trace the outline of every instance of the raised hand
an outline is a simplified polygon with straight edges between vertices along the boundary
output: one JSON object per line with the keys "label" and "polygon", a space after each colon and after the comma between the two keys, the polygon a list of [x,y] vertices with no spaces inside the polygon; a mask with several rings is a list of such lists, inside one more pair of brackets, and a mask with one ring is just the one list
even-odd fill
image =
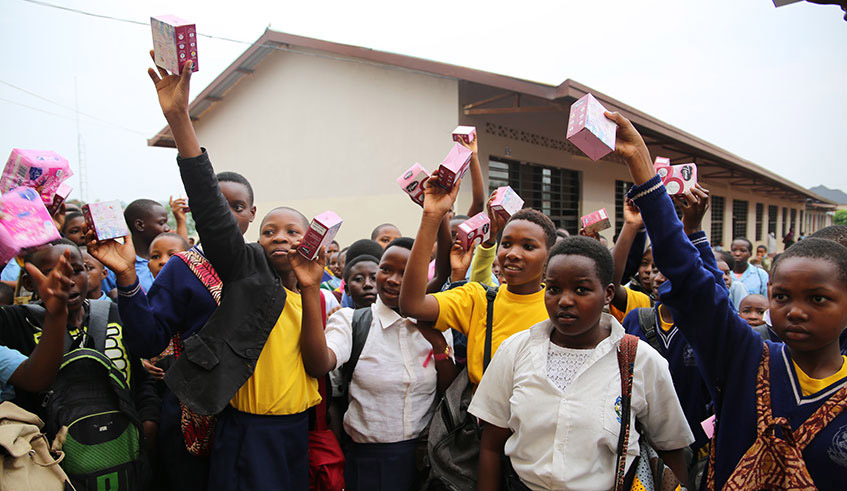
{"label": "raised hand", "polygon": [[132,271],[133,275],[135,271],[135,262],[136,258],[135,249],[130,235],[123,237],[123,244],[115,239],[98,242],[95,239],[93,231],[89,231],[86,235],[86,244],[88,252],[116,274],[118,276],[125,275]]}
{"label": "raised hand", "polygon": [[598,231],[597,230],[593,230],[589,231],[585,228],[581,228],[578,233],[578,235],[594,239],[599,241],[600,239],[600,235]]}
{"label": "raised hand", "polygon": [[615,122],[617,125],[615,153],[624,158],[636,184],[642,184],[652,178],[655,174],[649,152],[643,139],[636,129],[627,118],[616,112],[606,112],[605,116]]}
{"label": "raised hand", "polygon": [[424,193],[424,214],[434,215],[440,218],[445,214],[452,209],[461,185],[461,179],[457,180],[452,188],[449,192],[441,187],[437,183],[438,177],[435,173],[425,182]]}
{"label": "raised hand", "polygon": [[494,212],[491,208],[491,204],[494,199],[496,190],[491,193],[486,204],[486,212],[490,221],[490,238],[482,245],[485,247],[490,247],[496,243],[498,234],[505,226],[507,219],[501,215]]}
{"label": "raised hand", "polygon": [[685,233],[689,235],[701,230],[701,222],[709,206],[709,191],[698,183],[695,187],[685,193],[681,197],[677,196],[673,199],[679,203],[682,210],[682,220]]}
{"label": "raised hand", "polygon": [[32,279],[48,313],[56,315],[67,315],[67,303],[71,288],[75,285],[71,278],[73,275],[73,270],[70,263],[70,258],[71,248],[66,248],[59,260],[57,264],[49,274],[45,276],[36,266],[30,263],[25,263],[25,269]]}
{"label": "raised hand", "polygon": [[[156,88],[160,106],[165,115],[187,113],[190,85],[190,80],[193,69],[193,61],[189,61],[184,65],[182,74],[171,74],[164,69],[157,66],[156,68],[148,68],[148,73]],[[151,58],[155,61],[154,50],[150,51]]]}
{"label": "raised hand", "polygon": [[470,150],[473,152],[473,156],[474,158],[478,158],[478,138],[475,138],[469,143],[464,142],[464,140],[460,139],[459,142],[461,145]]}
{"label": "raised hand", "polygon": [[297,251],[300,243],[299,241],[293,245],[288,252],[289,265],[290,264],[301,290],[306,288],[315,286],[319,287],[326,263],[326,248],[322,246],[319,251],[319,253],[315,260],[308,259]]}
{"label": "raised hand", "polygon": [[176,222],[179,223],[184,223],[186,220],[187,200],[186,198],[179,198],[175,200],[171,195],[169,201],[172,213]]}
{"label": "raised hand", "polygon": [[451,279],[452,282],[464,280],[468,269],[469,269],[473,255],[473,247],[469,250],[465,250],[461,243],[457,239],[453,244],[450,251]]}
{"label": "raised hand", "polygon": [[643,228],[643,221],[640,210],[638,208],[631,199],[627,198],[625,200],[623,214],[624,212],[624,222],[629,225],[637,229]]}

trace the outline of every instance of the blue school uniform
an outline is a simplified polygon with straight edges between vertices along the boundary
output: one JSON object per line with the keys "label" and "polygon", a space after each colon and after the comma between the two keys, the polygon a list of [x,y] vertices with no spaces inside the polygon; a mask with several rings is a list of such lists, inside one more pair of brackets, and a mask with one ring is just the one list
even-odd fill
{"label": "blue school uniform", "polygon": [[767,286],[769,278],[768,273],[762,269],[748,263],[747,268],[739,279],[733,281],[738,281],[745,285],[749,294],[758,294],[767,296]]}
{"label": "blue school uniform", "polygon": [[[727,289],[716,284],[714,274],[707,269],[694,244],[706,241],[705,233],[699,232],[687,239],[667,192],[657,176],[649,181],[632,189],[630,195],[641,210],[654,250],[654,262],[669,280],[659,288],[662,301],[673,308],[676,324],[690,343],[699,361],[717,409],[715,488],[721,489],[745,453],[757,438],[756,399],[756,379],[764,342],[731,308]],[[846,376],[814,394],[804,396],[786,345],[765,341],[769,347],[769,358],[773,416],[786,418],[792,429],[796,429],[834,393],[847,384]],[[803,452],[804,463],[819,490],[847,490],[847,412],[842,412],[813,439]]]}

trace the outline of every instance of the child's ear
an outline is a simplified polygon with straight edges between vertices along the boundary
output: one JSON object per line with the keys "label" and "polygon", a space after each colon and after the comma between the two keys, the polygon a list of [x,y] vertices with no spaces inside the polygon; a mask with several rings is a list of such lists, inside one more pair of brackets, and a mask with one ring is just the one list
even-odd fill
{"label": "child's ear", "polygon": [[30,292],[37,293],[34,283],[30,275],[24,271],[24,273],[20,279],[22,287]]}
{"label": "child's ear", "polygon": [[101,273],[102,278],[101,279],[100,281],[104,280],[108,278],[108,273],[105,267],[104,267]]}
{"label": "child's ear", "polygon": [[137,219],[133,221],[133,228],[135,232],[143,232],[145,227],[144,226],[144,221],[141,219]]}
{"label": "child's ear", "polygon": [[605,304],[610,304],[615,295],[615,286],[612,282],[606,286],[605,291]]}

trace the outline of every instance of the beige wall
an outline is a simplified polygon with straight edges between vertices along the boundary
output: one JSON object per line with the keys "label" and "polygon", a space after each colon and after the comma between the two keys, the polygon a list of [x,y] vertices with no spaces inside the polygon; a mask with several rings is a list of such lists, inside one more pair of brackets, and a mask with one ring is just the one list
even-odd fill
{"label": "beige wall", "polygon": [[207,147],[217,171],[230,170],[244,174],[254,187],[258,209],[257,219],[246,235],[249,240],[257,240],[260,219],[274,206],[292,206],[310,218],[327,209],[335,210],[345,221],[337,238],[344,245],[369,235],[373,227],[383,222],[394,222],[405,235],[415,235],[421,211],[396,184],[396,177],[417,161],[431,171],[452,146],[450,134],[457,123],[457,81],[453,80],[355,62],[277,51],[261,63],[253,75],[245,77],[223,99],[202,115],[196,126],[201,143]]}

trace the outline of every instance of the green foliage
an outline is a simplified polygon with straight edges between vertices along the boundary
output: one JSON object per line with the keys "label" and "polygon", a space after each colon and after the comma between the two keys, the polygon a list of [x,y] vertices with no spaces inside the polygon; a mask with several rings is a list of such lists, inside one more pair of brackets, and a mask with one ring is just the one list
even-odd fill
{"label": "green foliage", "polygon": [[842,225],[847,225],[847,210],[838,210],[835,215],[834,222],[835,224]]}
{"label": "green foliage", "polygon": [[[192,214],[188,213],[186,216],[186,224],[188,231],[188,236],[197,238],[197,234]],[[168,215],[168,225],[172,231],[176,232],[176,223],[172,213],[170,204],[166,201],[160,203],[166,208]]]}

